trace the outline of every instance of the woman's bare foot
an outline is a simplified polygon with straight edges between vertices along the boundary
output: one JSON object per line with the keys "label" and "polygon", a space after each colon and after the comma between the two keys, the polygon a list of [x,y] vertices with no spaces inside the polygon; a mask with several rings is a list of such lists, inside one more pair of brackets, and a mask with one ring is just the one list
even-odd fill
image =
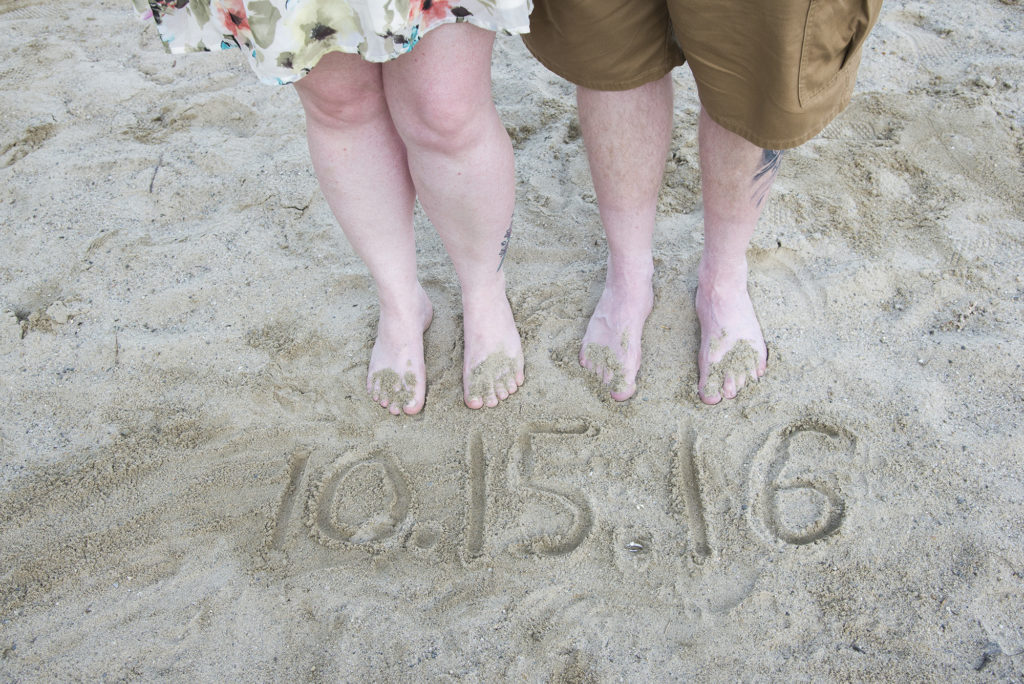
{"label": "woman's bare foot", "polygon": [[417,414],[424,405],[426,382],[423,342],[423,334],[429,326],[432,319],[432,305],[426,293],[420,288],[413,302],[404,302],[399,306],[388,305],[382,300],[377,335],[370,358],[367,382],[367,390],[375,401],[396,416],[403,411],[409,415]]}
{"label": "woman's bare foot", "polygon": [[504,273],[498,272],[494,287],[463,293],[464,339],[464,399],[466,406],[472,409],[496,406],[518,390],[525,380],[521,341],[505,291]]}
{"label": "woman's bare foot", "polygon": [[652,273],[648,273],[629,278],[608,277],[605,288],[590,320],[582,341],[579,359],[582,366],[595,373],[610,390],[611,397],[617,401],[626,401],[636,392],[636,378],[641,362],[641,339],[644,325],[653,307]]}
{"label": "woman's bare foot", "polygon": [[766,372],[767,352],[762,331],[747,290],[747,275],[746,264],[729,268],[715,268],[702,261],[698,271],[698,284],[695,305],[701,330],[701,341],[698,356],[699,381],[698,394],[705,404],[716,404],[724,398],[734,398],[747,381],[756,381]]}

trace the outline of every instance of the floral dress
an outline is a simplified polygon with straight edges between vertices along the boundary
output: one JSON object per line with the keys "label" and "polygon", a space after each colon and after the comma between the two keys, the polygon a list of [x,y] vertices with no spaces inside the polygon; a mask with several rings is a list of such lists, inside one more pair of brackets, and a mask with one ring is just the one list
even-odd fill
{"label": "floral dress", "polygon": [[161,38],[170,53],[180,53],[239,47],[245,51],[254,70],[263,82],[274,84],[291,83],[308,73],[324,54],[334,51],[358,54],[368,61],[384,62],[409,51],[426,32],[439,25],[456,22],[467,22],[488,30],[515,33],[526,33],[533,0],[132,0],[141,16],[155,20]]}

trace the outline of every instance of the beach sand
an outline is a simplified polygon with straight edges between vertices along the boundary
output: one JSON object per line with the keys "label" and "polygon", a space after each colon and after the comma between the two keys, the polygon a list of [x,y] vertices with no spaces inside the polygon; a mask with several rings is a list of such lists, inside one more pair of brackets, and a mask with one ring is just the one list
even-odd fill
{"label": "beach sand", "polygon": [[1024,10],[1016,0],[889,1],[867,45],[852,105],[818,137],[788,154],[750,251],[752,295],[770,347],[768,375],[733,401],[704,407],[696,395],[698,326],[692,304],[702,236],[696,134],[698,104],[689,71],[676,69],[675,130],[655,238],[655,300],[636,397],[620,405],[577,364],[578,345],[603,283],[606,253],[570,87],[532,60],[518,38],[498,38],[494,59],[494,96],[516,148],[518,189],[514,232],[505,266],[525,352],[528,379],[517,395],[494,410],[471,411],[462,406],[460,304],[455,276],[437,235],[421,213],[417,219],[420,272],[437,314],[426,336],[427,401],[418,417],[392,417],[366,397],[364,379],[378,313],[372,281],[334,223],[309,165],[300,106],[292,88],[260,86],[238,52],[170,57],[125,1],[1,0],[0,149],[0,681],[68,680],[317,681],[661,681],[673,679],[1024,680],[1024,340]]}

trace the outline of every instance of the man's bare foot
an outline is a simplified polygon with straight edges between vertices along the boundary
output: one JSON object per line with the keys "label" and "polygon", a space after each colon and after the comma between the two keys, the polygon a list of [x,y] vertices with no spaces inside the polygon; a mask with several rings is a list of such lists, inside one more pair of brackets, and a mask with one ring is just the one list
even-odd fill
{"label": "man's bare foot", "polygon": [[760,326],[747,290],[747,271],[745,262],[740,267],[713,269],[702,260],[698,270],[698,284],[695,305],[701,330],[701,341],[698,356],[699,380],[697,393],[705,404],[716,404],[724,398],[734,398],[747,381],[757,381],[766,371],[767,351]]}
{"label": "man's bare foot", "polygon": [[371,354],[367,382],[367,390],[375,401],[396,416],[403,411],[409,415],[417,414],[424,406],[426,379],[423,345],[423,334],[429,326],[432,319],[432,306],[426,293],[420,288],[415,300],[408,308],[388,307],[382,300],[377,335]]}
{"label": "man's bare foot", "polygon": [[617,401],[626,401],[636,392],[636,378],[641,362],[641,339],[644,325],[653,307],[652,273],[648,272],[629,279],[609,277],[606,281],[605,288],[590,320],[582,342],[579,359],[582,366],[595,373],[610,390],[611,397]]}
{"label": "man's bare foot", "polygon": [[504,273],[499,273],[494,286],[485,291],[463,292],[464,342],[464,399],[466,406],[472,409],[497,406],[499,402],[514,394],[524,382],[524,360],[520,338],[505,291]]}

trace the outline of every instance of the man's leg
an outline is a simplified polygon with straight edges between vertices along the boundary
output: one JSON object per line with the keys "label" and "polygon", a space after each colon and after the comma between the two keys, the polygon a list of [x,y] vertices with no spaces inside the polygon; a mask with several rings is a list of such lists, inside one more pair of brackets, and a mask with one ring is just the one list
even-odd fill
{"label": "man's leg", "polygon": [[733,398],[748,379],[755,381],[766,371],[767,352],[762,332],[747,291],[747,272],[746,251],[781,161],[781,152],[762,149],[715,123],[702,108],[699,126],[699,139],[705,231],[705,244],[699,267],[696,306],[701,332],[698,366],[699,372],[698,392],[704,403],[715,404],[723,398]]}
{"label": "man's leg", "polygon": [[610,388],[612,397],[619,402],[630,398],[636,390],[635,380],[641,361],[641,338],[644,324],[653,306],[652,278],[653,274],[652,241],[658,196],[671,137],[673,108],[671,75],[667,75],[658,80],[628,91],[597,91],[581,87],[577,89],[579,116],[602,222],[606,232],[609,251],[605,287],[584,335],[580,355],[580,364],[598,375]]}

